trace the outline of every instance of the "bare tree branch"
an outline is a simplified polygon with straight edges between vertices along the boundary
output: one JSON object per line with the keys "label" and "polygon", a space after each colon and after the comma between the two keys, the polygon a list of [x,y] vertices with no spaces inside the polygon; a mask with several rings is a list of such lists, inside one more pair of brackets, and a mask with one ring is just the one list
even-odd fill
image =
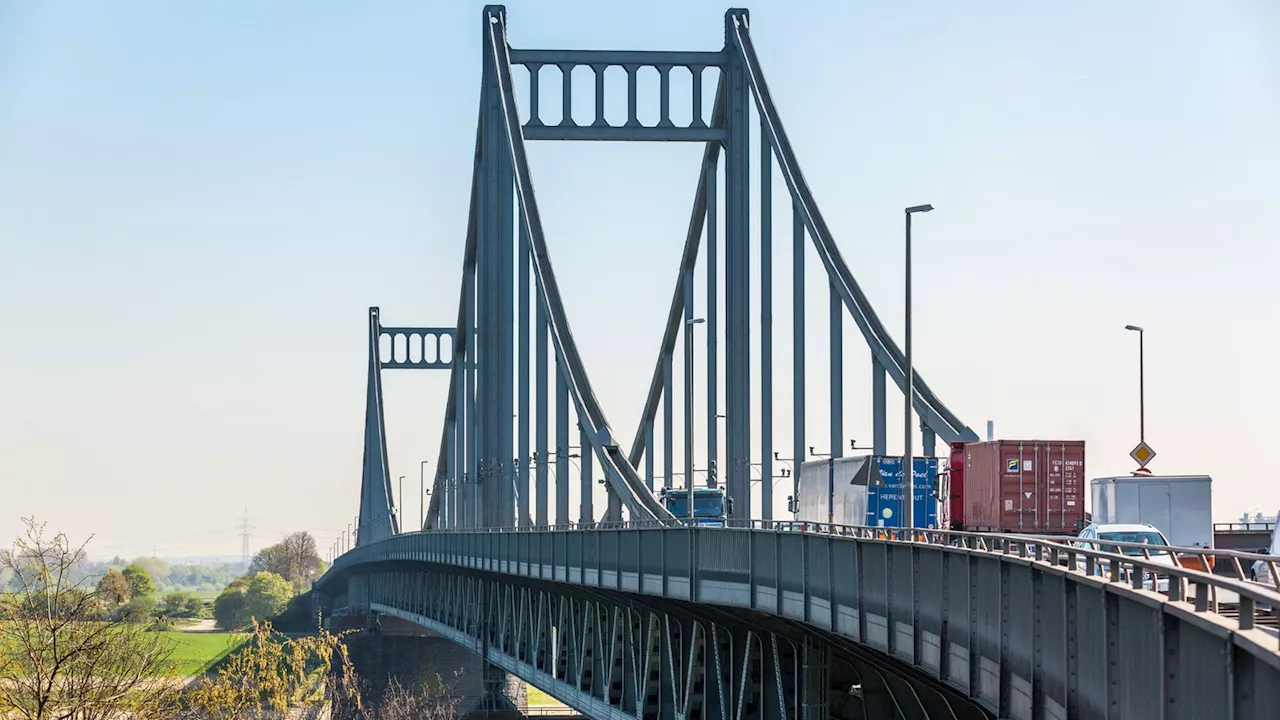
{"label": "bare tree branch", "polygon": [[24,517],[26,529],[10,549],[0,552],[0,571],[11,572],[16,591],[0,596],[0,717],[28,720],[105,720],[122,717],[144,720],[167,718],[175,706],[177,689],[163,677],[171,667],[170,648],[164,637],[112,618],[105,612],[97,589],[83,575],[76,581],[77,569],[85,560],[87,543],[74,547],[62,532],[46,538],[45,525]]}

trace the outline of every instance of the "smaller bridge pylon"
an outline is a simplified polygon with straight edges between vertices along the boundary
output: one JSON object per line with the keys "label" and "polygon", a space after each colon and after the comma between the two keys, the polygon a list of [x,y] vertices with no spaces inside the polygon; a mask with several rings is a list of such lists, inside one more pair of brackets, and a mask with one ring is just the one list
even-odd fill
{"label": "smaller bridge pylon", "polygon": [[[355,542],[357,546],[385,538],[399,533],[401,523],[392,492],[387,451],[381,373],[383,369],[452,369],[456,337],[454,328],[404,327],[382,327],[379,307],[370,307],[368,313],[368,372],[365,429],[360,505]],[[383,336],[388,338],[388,351],[384,356],[381,346]]]}

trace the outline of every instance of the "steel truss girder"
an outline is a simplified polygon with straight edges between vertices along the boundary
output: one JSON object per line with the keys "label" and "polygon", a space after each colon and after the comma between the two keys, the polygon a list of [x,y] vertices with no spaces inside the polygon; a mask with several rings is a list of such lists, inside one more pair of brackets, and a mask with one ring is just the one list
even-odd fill
{"label": "steel truss girder", "polygon": [[606,591],[574,588],[459,571],[441,566],[404,566],[350,579],[345,612],[376,611],[418,623],[453,640],[592,717],[747,719],[752,718],[870,718],[975,719],[990,717],[976,706],[935,688],[898,661],[803,625],[765,616],[742,617],[712,607]]}

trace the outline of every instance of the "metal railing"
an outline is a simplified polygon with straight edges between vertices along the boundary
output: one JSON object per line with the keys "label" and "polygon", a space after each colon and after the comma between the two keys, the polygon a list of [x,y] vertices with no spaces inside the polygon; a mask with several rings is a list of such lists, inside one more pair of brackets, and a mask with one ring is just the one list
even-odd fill
{"label": "metal railing", "polygon": [[1239,533],[1272,532],[1275,526],[1274,521],[1266,521],[1264,522],[1241,522],[1213,523],[1213,533]]}
{"label": "metal railing", "polygon": [[[1098,549],[1106,548],[1133,549],[1141,550],[1144,558],[1150,559],[1153,553],[1160,556],[1169,555],[1176,566],[1189,571],[1198,571],[1202,568],[1210,566],[1209,559],[1215,560],[1214,567],[1218,567],[1217,560],[1225,559],[1234,579],[1245,581],[1250,580],[1248,568],[1252,567],[1254,563],[1260,562],[1267,566],[1272,574],[1274,588],[1280,592],[1280,577],[1276,577],[1277,567],[1280,567],[1280,557],[1272,555],[1221,549],[1154,545],[1145,543],[1122,542],[1103,539],[1066,539],[1054,536],[1024,536],[1032,539],[1076,546],[1094,546]],[[1182,558],[1190,556],[1199,561],[1201,568],[1186,566]]]}
{"label": "metal railing", "polygon": [[[850,525],[788,520],[728,520],[723,528],[672,526],[653,520],[583,523],[536,527],[524,526],[460,529],[406,533],[357,548],[337,558],[325,577],[372,557],[365,555],[384,543],[420,535],[473,535],[632,531],[675,533],[702,532],[760,532],[820,534],[866,542],[909,543],[938,547],[943,550],[986,553],[1045,563],[1068,573],[1101,577],[1111,583],[1127,585],[1137,592],[1156,592],[1172,602],[1185,602],[1197,613],[1211,613],[1235,622],[1240,630],[1256,629],[1258,607],[1280,608],[1280,557],[1235,551],[1175,547],[1113,541],[1080,540],[1058,536],[1042,536]],[[1226,577],[1181,566],[1178,554],[1230,559],[1236,576]],[[1275,588],[1246,580],[1245,564],[1262,561],[1270,568]],[[1108,548],[1141,550],[1141,554],[1128,555],[1084,546],[1099,545]],[[1154,578],[1169,578],[1167,588],[1155,590]],[[1153,553],[1170,552],[1173,564],[1153,557]],[[1235,603],[1220,600],[1225,592],[1236,596]]]}
{"label": "metal railing", "polygon": [[580,710],[567,706],[526,706],[520,711],[524,716],[529,717],[581,718],[586,717]]}

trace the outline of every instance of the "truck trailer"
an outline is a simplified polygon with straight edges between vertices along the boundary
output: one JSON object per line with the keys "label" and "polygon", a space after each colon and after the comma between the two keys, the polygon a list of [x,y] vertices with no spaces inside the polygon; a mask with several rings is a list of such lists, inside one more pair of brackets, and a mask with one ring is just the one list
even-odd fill
{"label": "truck trailer", "polygon": [[[1091,480],[1092,520],[1098,524],[1147,523],[1159,529],[1174,547],[1212,549],[1214,536],[1212,513],[1212,479],[1206,475],[1170,476],[1136,475],[1096,478]],[[1180,556],[1181,563],[1194,569],[1212,570],[1212,558],[1207,569],[1196,556]]]}
{"label": "truck trailer", "polygon": [[[854,456],[802,462],[798,474],[798,496],[793,507],[798,521],[893,528],[903,526],[905,491],[901,457],[885,456]],[[938,458],[913,457],[914,477],[914,526],[921,528],[940,528]]]}
{"label": "truck trailer", "polygon": [[952,443],[950,457],[950,527],[955,530],[1065,535],[1078,533],[1084,524],[1085,445],[1083,441],[1001,440],[985,442]]}

